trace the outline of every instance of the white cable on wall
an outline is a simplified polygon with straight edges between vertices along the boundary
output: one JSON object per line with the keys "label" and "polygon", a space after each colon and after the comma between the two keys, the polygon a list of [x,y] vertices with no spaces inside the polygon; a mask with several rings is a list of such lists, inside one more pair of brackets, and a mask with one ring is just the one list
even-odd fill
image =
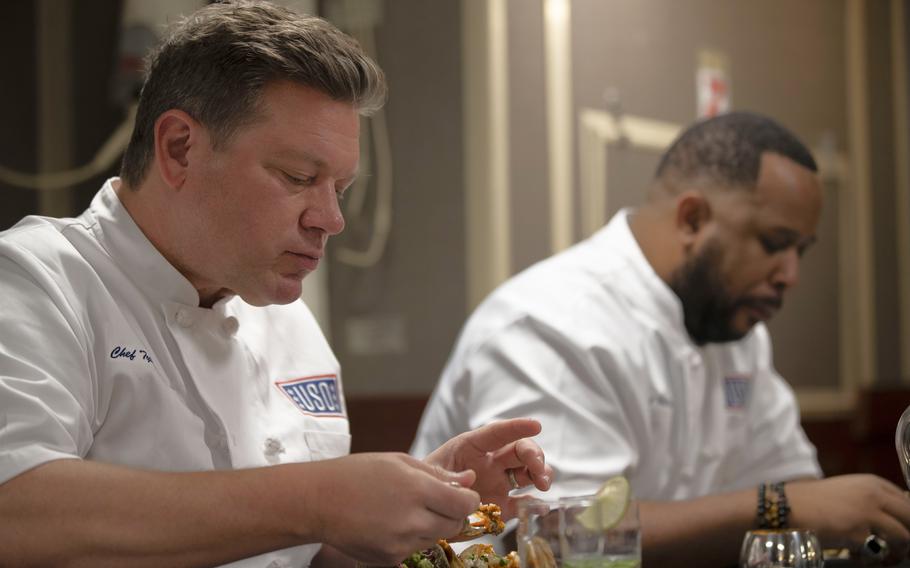
{"label": "white cable on wall", "polygon": [[[337,259],[342,263],[361,268],[366,268],[376,265],[384,254],[391,228],[392,212],[392,161],[386,119],[384,111],[380,110],[370,118],[370,138],[374,146],[377,164],[376,169],[376,187],[377,195],[372,233],[366,248],[362,250],[358,250],[347,247],[342,247],[337,250]],[[363,200],[361,199],[356,209],[362,209]],[[356,190],[360,188],[351,188]]]}
{"label": "white cable on wall", "polygon": [[[368,118],[370,132],[363,154],[366,165],[375,152],[375,170],[376,201],[373,211],[372,231],[365,248],[360,250],[341,245],[336,251],[336,257],[340,263],[359,268],[369,268],[378,264],[385,252],[390,232],[393,210],[392,202],[393,184],[392,156],[385,110],[381,109]],[[379,25],[382,16],[381,5],[375,2],[361,2],[353,0],[329,3],[327,16],[330,20],[344,24],[359,41],[367,54],[376,59],[375,27]],[[368,178],[363,177],[352,188],[352,198],[346,203],[345,212],[349,217],[362,217],[365,204],[365,190],[368,186]]]}
{"label": "white cable on wall", "polygon": [[[373,213],[372,231],[366,248],[362,250],[345,247],[338,248],[337,257],[341,263],[360,268],[368,268],[377,264],[385,252],[391,227],[392,211],[392,158],[385,112],[381,109],[370,118],[370,136],[368,140],[374,148],[376,161],[376,202]],[[130,106],[124,120],[111,134],[89,162],[79,167],[57,172],[28,173],[19,171],[0,165],[0,182],[9,185],[39,191],[57,191],[69,188],[107,171],[122,155],[129,141],[134,124],[137,105],[134,101]],[[373,27],[365,24],[355,32],[367,53],[375,58],[376,51]],[[353,199],[348,212],[355,216],[361,216],[364,203],[363,191],[358,199]],[[368,14],[360,7],[348,10],[352,14]],[[357,185],[366,186],[366,178]],[[370,154],[369,145],[365,154]]]}
{"label": "white cable on wall", "polygon": [[114,130],[88,163],[78,167],[56,172],[25,173],[0,165],[0,183],[44,192],[64,190],[90,179],[109,170],[122,155],[129,141],[134,124],[137,105],[135,94],[143,79],[142,60],[145,55],[157,42],[163,29],[179,15],[189,13],[205,4],[207,0],[158,0],[151,2],[144,0],[125,0],[121,16],[118,54],[120,59],[115,77],[114,99],[128,109],[125,118]]}
{"label": "white cable on wall", "polygon": [[137,106],[134,102],[129,108],[126,117],[122,122],[112,133],[90,161],[82,166],[58,172],[36,173],[25,173],[0,165],[0,182],[10,185],[40,191],[51,191],[65,189],[80,183],[108,170],[121,156],[130,138],[134,123]]}

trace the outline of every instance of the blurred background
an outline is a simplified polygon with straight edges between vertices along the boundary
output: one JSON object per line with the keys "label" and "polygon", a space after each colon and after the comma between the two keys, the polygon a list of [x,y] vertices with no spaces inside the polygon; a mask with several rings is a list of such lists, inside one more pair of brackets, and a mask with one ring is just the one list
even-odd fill
{"label": "blurred background", "polygon": [[[797,391],[805,426],[827,475],[866,470],[902,483],[894,448],[894,427],[910,399],[910,97],[907,86],[910,6],[903,0],[324,0],[282,2],[327,18],[359,39],[389,75],[390,96],[386,109],[363,122],[362,169],[366,174],[345,200],[348,230],[329,244],[329,261],[306,281],[306,294],[341,362],[356,451],[408,449],[422,410],[467,314],[492,288],[512,274],[594,232],[619,208],[640,202],[661,153],[680,128],[699,118],[734,109],[768,113],[796,132],[813,149],[820,164],[827,197],[817,246],[805,257],[799,288],[789,295],[787,307],[771,324],[777,367]],[[144,55],[170,20],[205,3],[198,0],[7,0],[0,21],[0,230],[29,214],[72,216],[81,212],[106,178],[115,174],[130,128]]]}

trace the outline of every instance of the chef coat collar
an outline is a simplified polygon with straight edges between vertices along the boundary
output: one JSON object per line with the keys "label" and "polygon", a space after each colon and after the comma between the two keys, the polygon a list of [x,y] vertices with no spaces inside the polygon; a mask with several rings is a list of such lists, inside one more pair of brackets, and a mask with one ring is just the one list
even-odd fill
{"label": "chef coat collar", "polygon": [[661,279],[645,256],[629,225],[629,218],[634,211],[632,208],[625,208],[616,213],[609,223],[594,238],[612,243],[610,247],[611,254],[617,254],[625,259],[633,277],[641,287],[641,291],[634,289],[630,295],[635,303],[644,306],[657,323],[677,332],[684,345],[697,348],[686,330],[682,302],[668,284]]}
{"label": "chef coat collar", "polygon": [[96,222],[92,224],[97,237],[117,264],[131,277],[136,284],[150,299],[161,302],[170,301],[193,307],[199,307],[199,293],[186,277],[170,264],[148,239],[138,226],[120,201],[113,187],[113,183],[119,179],[115,177],[107,180],[90,205],[89,212]]}

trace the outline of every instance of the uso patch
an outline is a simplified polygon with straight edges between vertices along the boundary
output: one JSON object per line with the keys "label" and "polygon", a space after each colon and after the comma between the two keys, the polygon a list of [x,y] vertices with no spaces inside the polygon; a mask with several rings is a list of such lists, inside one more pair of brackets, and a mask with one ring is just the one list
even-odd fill
{"label": "uso patch", "polygon": [[341,399],[338,389],[338,383],[336,375],[323,375],[319,376],[299,378],[285,381],[276,381],[275,385],[303,412],[308,415],[324,417],[337,416],[344,416]]}
{"label": "uso patch", "polygon": [[741,409],[745,407],[750,396],[752,384],[749,376],[729,376],[724,378],[724,387],[726,403],[727,407],[733,409]]}

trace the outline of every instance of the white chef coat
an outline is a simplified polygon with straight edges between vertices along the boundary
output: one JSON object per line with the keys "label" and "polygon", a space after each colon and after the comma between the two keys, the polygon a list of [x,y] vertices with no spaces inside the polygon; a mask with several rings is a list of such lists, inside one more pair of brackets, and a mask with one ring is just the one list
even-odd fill
{"label": "white chef coat", "polygon": [[[0,438],[0,483],[40,464],[60,458],[80,458],[164,471],[194,471],[244,468],[338,457],[349,453],[350,439],[339,365],[310,312],[301,301],[284,306],[252,307],[237,297],[222,300],[210,309],[200,308],[198,292],[149,242],[117,198],[109,180],[80,217],[72,219],[27,218],[0,236]],[[307,566],[320,547],[316,544],[286,549],[240,561],[230,566]]]}
{"label": "white chef coat", "polygon": [[766,328],[760,324],[742,341],[698,347],[691,341],[684,326],[681,301],[650,267],[627,224],[628,211],[621,211],[593,237],[526,270],[497,289],[469,318],[424,414],[412,452],[421,457],[452,436],[494,420],[524,416],[539,419],[544,429],[537,439],[556,475],[550,496],[593,493],[610,475],[625,474],[638,498],[658,500],[686,499],[754,486],[763,481],[820,476],[814,450],[800,427],[796,397],[772,367],[771,345]]}

